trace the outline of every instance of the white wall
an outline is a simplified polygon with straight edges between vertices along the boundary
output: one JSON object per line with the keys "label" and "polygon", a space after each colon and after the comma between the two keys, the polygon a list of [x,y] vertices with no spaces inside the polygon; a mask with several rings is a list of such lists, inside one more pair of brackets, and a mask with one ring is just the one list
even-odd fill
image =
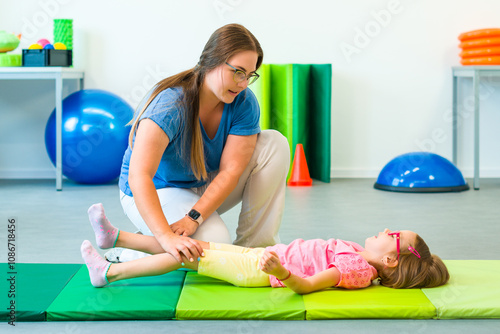
{"label": "white wall", "polygon": [[[193,66],[210,34],[218,27],[231,22],[241,23],[251,30],[263,46],[266,63],[331,63],[333,67],[332,116],[332,177],[376,177],[381,168],[394,156],[412,151],[427,150],[451,159],[451,66],[459,65],[457,36],[462,32],[475,29],[500,26],[500,2],[489,0],[434,0],[287,1],[281,0],[200,0],[182,1],[164,0],[124,1],[28,0],[18,1],[0,0],[0,29],[23,34],[22,48],[26,48],[40,38],[52,39],[52,18],[72,18],[74,22],[74,65],[86,72],[85,88],[105,89],[121,95],[135,107],[145,91],[161,78]],[[0,81],[0,177],[50,177],[54,174],[42,140],[46,121],[53,108],[53,89],[42,82]],[[494,79],[484,86],[481,114],[481,176],[500,177],[500,110],[500,79]],[[459,165],[465,176],[472,176],[472,117],[470,105],[471,82],[465,81],[459,86],[466,106],[461,115]]]}

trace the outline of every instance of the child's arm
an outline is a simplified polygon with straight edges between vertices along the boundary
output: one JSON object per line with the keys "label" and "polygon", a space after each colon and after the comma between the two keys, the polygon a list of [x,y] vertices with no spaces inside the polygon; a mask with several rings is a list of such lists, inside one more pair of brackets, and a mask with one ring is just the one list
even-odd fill
{"label": "child's arm", "polygon": [[341,277],[340,272],[337,268],[333,267],[323,271],[315,275],[305,278],[300,277],[290,273],[287,269],[283,267],[279,260],[279,258],[275,252],[268,252],[266,251],[260,261],[260,268],[266,273],[274,276],[281,280],[288,287],[295,292],[299,294],[305,294],[320,290],[334,286],[339,282]]}

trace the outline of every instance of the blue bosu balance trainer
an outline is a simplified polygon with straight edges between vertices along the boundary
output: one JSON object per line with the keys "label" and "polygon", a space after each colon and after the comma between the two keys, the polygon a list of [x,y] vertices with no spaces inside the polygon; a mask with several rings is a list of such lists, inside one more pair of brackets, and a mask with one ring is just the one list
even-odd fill
{"label": "blue bosu balance trainer", "polygon": [[413,152],[398,156],[392,160],[382,169],[376,182],[374,188],[387,191],[406,192],[456,192],[468,190],[469,186],[458,168],[450,161],[436,154],[427,152]]}

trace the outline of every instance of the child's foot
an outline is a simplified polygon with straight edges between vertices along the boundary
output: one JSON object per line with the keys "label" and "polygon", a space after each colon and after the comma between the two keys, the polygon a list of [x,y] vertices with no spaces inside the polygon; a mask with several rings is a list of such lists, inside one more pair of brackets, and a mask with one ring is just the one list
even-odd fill
{"label": "child's foot", "polygon": [[100,203],[92,205],[88,210],[89,219],[95,233],[96,239],[97,244],[99,248],[103,249],[112,248],[114,247],[118,238],[119,229],[113,226],[108,220],[105,215],[103,205]]}
{"label": "child's foot", "polygon": [[106,277],[107,272],[111,264],[104,259],[99,254],[88,240],[85,240],[81,246],[81,253],[84,260],[87,266],[89,273],[91,284],[95,287],[101,287],[109,283]]}

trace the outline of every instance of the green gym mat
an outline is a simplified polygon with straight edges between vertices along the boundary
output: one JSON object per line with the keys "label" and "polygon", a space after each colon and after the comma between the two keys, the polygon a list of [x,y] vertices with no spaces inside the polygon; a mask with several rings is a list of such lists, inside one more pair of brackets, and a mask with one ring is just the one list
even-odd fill
{"label": "green gym mat", "polygon": [[466,318],[470,319],[479,318],[500,318],[500,290],[497,283],[500,282],[500,260],[446,260],[445,263],[450,273],[450,280],[448,284],[444,286],[431,289],[422,289],[425,294],[437,309],[437,319],[449,319]]}
{"label": "green gym mat", "polygon": [[[136,320],[190,319],[258,319],[281,320],[348,319],[376,318],[449,319],[467,318],[471,319],[500,318],[500,290],[496,287],[500,277],[500,260],[446,260],[451,277],[450,282],[445,286],[429,289],[391,289],[376,285],[357,290],[329,289],[301,296],[286,288],[240,288],[219,280],[180,270],[161,276],[132,279],[113,283],[103,288],[95,288],[91,286],[86,266],[79,264],[16,264],[15,272],[8,269],[7,264],[3,264],[5,275],[1,285],[4,292],[2,299],[2,318],[4,322],[10,321],[8,308],[14,299],[16,308],[16,321],[47,321]],[[9,298],[10,283],[8,279],[15,275],[15,298]]]}
{"label": "green gym mat", "polygon": [[2,321],[7,322],[11,321],[10,315],[11,311],[11,305],[15,306],[15,322],[22,321],[46,321],[45,312],[47,308],[58,295],[70,279],[80,268],[81,264],[43,264],[21,263],[15,264],[15,268],[10,268],[7,263],[2,263],[1,266],[5,275],[1,282],[1,303],[2,307],[0,312]]}
{"label": "green gym mat", "polygon": [[177,307],[176,318],[181,320],[208,319],[229,319],[282,320],[305,320],[305,309],[301,296],[286,288],[248,288],[238,287],[223,281],[189,272],[186,276],[183,289]]}
{"label": "green gym mat", "polygon": [[112,283],[103,288],[95,288],[91,285],[86,265],[82,265],[80,269],[50,306],[47,310],[47,321],[81,321],[104,320],[162,320],[174,318],[176,305],[179,297],[186,272],[182,271],[176,271],[160,276],[130,279]]}
{"label": "green gym mat", "polygon": [[353,290],[337,289],[330,289],[305,295],[303,297],[306,310],[306,320],[331,319],[353,319],[374,318],[378,319],[397,318],[428,319],[435,317],[436,311],[433,305],[419,289],[393,289],[377,285],[373,285],[364,289]]}
{"label": "green gym mat", "polygon": [[261,129],[278,129],[288,140],[292,155],[292,163],[296,145],[300,143],[303,145],[311,177],[324,182],[330,182],[331,149],[331,87],[332,71],[331,64],[263,64],[259,70],[260,78],[250,87],[258,99],[261,111]]}

